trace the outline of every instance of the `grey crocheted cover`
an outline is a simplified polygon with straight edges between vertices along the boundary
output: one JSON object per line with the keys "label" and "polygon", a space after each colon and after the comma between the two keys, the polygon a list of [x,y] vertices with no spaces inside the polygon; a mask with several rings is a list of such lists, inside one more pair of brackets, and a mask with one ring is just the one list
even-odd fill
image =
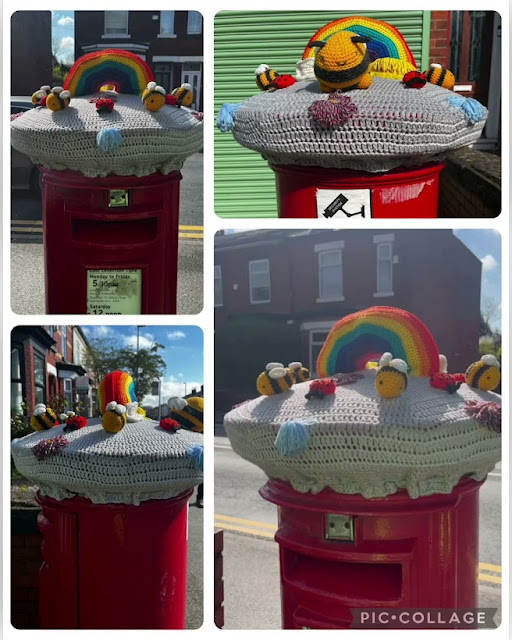
{"label": "grey crocheted cover", "polygon": [[203,473],[186,454],[187,446],[203,445],[203,435],[181,429],[174,434],[160,429],[158,422],[146,419],[132,424],[128,423],[118,434],[106,433],[99,419],[89,421],[87,427],[63,435],[70,441],[58,454],[39,461],[32,451],[32,447],[43,440],[64,434],[62,425],[46,431],[36,432],[11,443],[11,451],[16,467],[21,474],[39,486],[41,493],[59,500],[76,496],[86,497],[95,503],[114,503],[137,504],[148,499],[164,499],[173,497],[203,482]]}
{"label": "grey crocheted cover", "polygon": [[258,152],[270,163],[318,166],[326,168],[345,168],[374,172],[391,170],[400,166],[410,166],[441,159],[446,152],[473,143],[480,137],[486,117],[472,126],[461,110],[450,105],[447,100],[454,93],[429,83],[420,89],[407,88],[399,81],[376,77],[368,90],[352,90],[345,93],[357,107],[359,113],[346,123],[330,129],[320,127],[308,114],[308,108],[315,100],[328,100],[328,94],[321,93],[317,80],[299,81],[290,87],[272,92],[262,92],[245,101],[235,114],[233,135],[240,144]]}
{"label": "grey crocheted cover", "polygon": [[[11,142],[13,147],[30,157],[33,162],[53,170],[76,170],[89,177],[103,177],[109,174],[144,176],[159,171],[164,174],[181,169],[185,159],[202,148],[202,123],[188,109],[166,106],[156,112],[150,112],[144,106],[139,96],[129,95],[120,95],[112,113],[98,115],[95,103],[89,102],[89,96],[72,99],[69,107],[61,111],[53,112],[46,108],[35,108],[14,119],[11,123]],[[122,136],[122,143],[115,151],[105,152],[98,148],[96,139],[99,130],[110,127],[117,128]]]}
{"label": "grey crocheted cover", "polygon": [[[412,498],[437,493],[449,493],[464,475],[481,481],[499,460],[501,437],[465,413],[465,402],[469,400],[502,401],[496,394],[476,390],[464,384],[454,395],[430,387],[428,378],[410,377],[407,390],[396,399],[381,399],[375,389],[375,373],[366,372],[363,379],[353,384],[337,387],[336,394],[320,399],[305,400],[310,383],[295,384],[290,392],[267,397],[262,396],[239,406],[226,415],[224,423],[234,451],[259,467],[271,478],[289,481],[297,491],[317,493],[328,486],[339,493],[353,494],[359,493],[368,498],[385,496],[405,488]],[[309,421],[310,438],[307,448],[295,458],[281,455],[273,444],[281,424],[287,421]]]}

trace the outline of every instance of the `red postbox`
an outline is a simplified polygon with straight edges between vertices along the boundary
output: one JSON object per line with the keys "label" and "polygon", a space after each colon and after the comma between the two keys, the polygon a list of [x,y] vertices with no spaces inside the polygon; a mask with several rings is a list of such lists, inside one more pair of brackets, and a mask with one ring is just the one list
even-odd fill
{"label": "red postbox", "polygon": [[88,178],[77,172],[48,170],[41,168],[43,176],[43,217],[45,260],[46,306],[47,313],[88,313],[98,315],[129,313],[176,313],[178,254],[179,197],[180,171],[174,171],[167,175],[156,173],[144,177],[111,175],[105,178]]}
{"label": "red postbox", "polygon": [[283,629],[330,629],[350,628],[353,622],[351,609],[392,608],[469,608],[477,606],[478,547],[478,491],[482,483],[463,478],[450,494],[424,496],[412,500],[404,490],[382,498],[367,499],[359,495],[345,495],[326,489],[315,495],[296,491],[286,482],[271,479],[260,491],[262,497],[278,506],[279,524],[275,538],[280,547],[280,556]]}
{"label": "red postbox", "polygon": [[300,166],[269,164],[275,173],[278,204],[278,215],[282,218],[291,218],[348,219],[353,217],[357,220],[372,218],[437,218],[440,173],[446,163],[438,162],[411,168],[402,168],[380,173],[370,173],[359,171]]}
{"label": "red postbox", "polygon": [[95,504],[84,498],[73,498],[59,501],[38,495],[37,499],[42,508],[38,523],[43,536],[43,564],[40,571],[40,627],[47,629],[183,629],[185,625],[186,595],[188,499],[193,491],[189,490],[176,497],[164,500],[150,500],[137,505]]}

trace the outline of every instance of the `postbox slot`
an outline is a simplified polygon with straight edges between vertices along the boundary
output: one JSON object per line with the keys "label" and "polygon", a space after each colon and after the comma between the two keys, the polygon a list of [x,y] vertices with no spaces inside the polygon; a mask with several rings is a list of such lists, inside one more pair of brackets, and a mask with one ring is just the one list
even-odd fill
{"label": "postbox slot", "polygon": [[71,222],[72,228],[72,237],[73,241],[78,243],[115,247],[131,245],[141,245],[153,241],[157,238],[158,230],[158,218],[153,217],[135,220],[131,219],[119,221],[115,220],[89,220],[77,218],[73,218]]}
{"label": "postbox slot", "polygon": [[338,562],[334,560],[328,560],[297,554],[289,553],[285,563],[285,580],[295,585],[302,591],[307,591],[318,594],[322,594],[347,601],[367,601],[369,607],[372,603],[383,602],[395,602],[401,598],[402,592],[402,565],[398,563],[371,562],[365,563]]}

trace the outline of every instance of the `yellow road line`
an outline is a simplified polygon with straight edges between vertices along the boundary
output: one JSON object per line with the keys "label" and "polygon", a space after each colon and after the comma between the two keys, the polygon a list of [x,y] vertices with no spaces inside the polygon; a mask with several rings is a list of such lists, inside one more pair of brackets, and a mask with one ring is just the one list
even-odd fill
{"label": "yellow road line", "polygon": [[501,573],[502,571],[502,567],[497,565],[483,563],[479,563],[479,568],[482,570],[488,570],[488,571]]}
{"label": "yellow road line", "polygon": [[264,523],[255,521],[216,514],[214,519],[245,525],[251,525],[260,528],[269,529],[275,532],[277,529],[275,525],[268,523]]}
{"label": "yellow road line", "polygon": [[498,584],[502,584],[502,580],[501,577],[494,576],[485,574],[479,574],[478,577],[479,580],[485,582],[489,582]]}
{"label": "yellow road line", "polygon": [[199,233],[179,233],[179,237],[182,238],[187,238],[204,239],[204,238],[203,234]]}
{"label": "yellow road line", "polygon": [[35,227],[11,227],[11,231],[14,232],[34,232],[41,233],[41,228]]}
{"label": "yellow road line", "polygon": [[223,522],[221,523],[215,522],[215,526],[222,529],[230,531],[234,531],[244,533],[248,533],[255,536],[273,539],[274,535],[270,533],[267,533],[261,530],[229,525]]}
{"label": "yellow road line", "polygon": [[179,229],[197,231],[203,231],[205,227],[201,226],[193,226],[181,225],[180,224]]}
{"label": "yellow road line", "polygon": [[24,225],[33,225],[31,224],[43,226],[42,225],[42,220],[11,220],[11,225],[15,224]]}

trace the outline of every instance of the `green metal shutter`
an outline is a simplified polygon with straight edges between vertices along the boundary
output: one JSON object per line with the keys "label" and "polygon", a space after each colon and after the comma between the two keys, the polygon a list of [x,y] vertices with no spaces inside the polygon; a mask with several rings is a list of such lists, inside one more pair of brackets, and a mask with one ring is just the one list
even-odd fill
{"label": "green metal shutter", "polygon": [[[428,61],[430,30],[430,11],[350,12],[339,11],[333,12],[318,11],[302,12],[246,12],[220,11],[215,18],[215,119],[223,103],[239,103],[258,92],[253,71],[262,63],[268,64],[280,73],[296,74],[296,61],[301,59],[306,44],[316,31],[329,22],[346,16],[364,15],[388,22],[400,30],[412,51],[420,70],[425,70]],[[274,174],[260,155],[239,145],[230,133],[221,134],[216,128],[215,135],[215,212],[224,218],[245,217],[272,218],[277,216]]]}

